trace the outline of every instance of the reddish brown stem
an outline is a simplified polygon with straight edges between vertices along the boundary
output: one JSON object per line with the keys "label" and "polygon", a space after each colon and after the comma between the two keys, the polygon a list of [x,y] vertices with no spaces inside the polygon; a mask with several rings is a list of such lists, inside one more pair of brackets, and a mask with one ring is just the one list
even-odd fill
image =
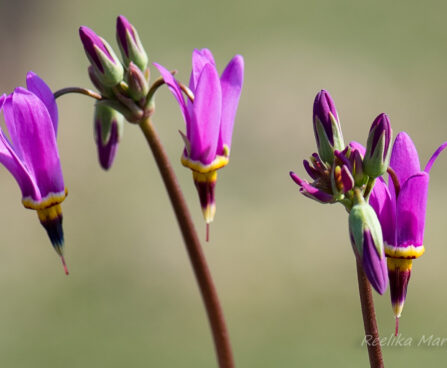
{"label": "reddish brown stem", "polygon": [[368,350],[370,365],[371,368],[384,368],[381,348],[374,307],[373,298],[370,285],[363,270],[362,266],[357,260],[357,271],[359,290],[361,306],[364,324],[365,336],[365,340]]}
{"label": "reddish brown stem", "polygon": [[56,99],[66,94],[73,93],[77,93],[85,95],[91,97],[95,99],[100,100],[102,99],[102,96],[96,92],[91,90],[79,87],[68,87],[57,91],[53,93],[55,98]]}
{"label": "reddish brown stem", "polygon": [[208,316],[214,340],[218,363],[220,368],[234,368],[234,363],[229,336],[225,322],[223,313],[212,278],[188,209],[175,175],[166,153],[151,122],[150,117],[140,122],[140,126],[145,137],[151,149],[163,180],[176,216],[186,247],[199,287]]}

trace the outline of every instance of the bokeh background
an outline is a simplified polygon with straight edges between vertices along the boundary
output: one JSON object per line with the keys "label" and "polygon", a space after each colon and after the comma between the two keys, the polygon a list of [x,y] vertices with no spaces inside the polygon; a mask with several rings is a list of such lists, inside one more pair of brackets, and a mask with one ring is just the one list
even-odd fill
{"label": "bokeh background", "polygon": [[[115,45],[115,17],[123,13],[137,27],[151,60],[179,70],[178,78],[188,81],[192,48],[211,48],[221,71],[235,52],[244,55],[246,66],[245,83],[234,131],[231,164],[221,171],[217,189],[217,216],[211,228],[211,242],[204,246],[225,311],[238,367],[368,367],[366,348],[361,346],[363,329],[358,297],[354,258],[347,236],[347,216],[341,206],[320,205],[303,197],[288,176],[289,169],[305,175],[300,162],[315,150],[311,119],[313,97],[322,88],[329,90],[336,102],[346,139],[365,142],[371,121],[381,112],[388,112],[395,132],[406,130],[415,141],[423,164],[446,137],[447,55],[445,17],[447,3],[440,1],[259,1],[64,1],[0,0],[0,84],[2,93],[24,84],[27,70],[34,70],[55,89],[71,86],[91,87],[86,71],[88,64],[78,37],[78,26],[87,25]],[[202,303],[168,199],[149,150],[137,127],[128,124],[113,168],[107,173],[99,168],[92,132],[93,101],[79,94],[60,98],[60,153],[69,196],[63,204],[67,259],[71,273],[67,278],[34,212],[22,208],[19,188],[4,167],[0,169],[0,296],[0,367],[216,367],[212,341]],[[425,235],[426,255],[416,261],[401,324],[402,337],[414,339],[411,347],[384,346],[386,367],[442,367],[447,357],[447,347],[416,346],[422,336],[447,337],[446,246],[445,189],[447,158],[444,154],[432,169]],[[190,172],[179,163],[182,143],[177,131],[184,126],[178,107],[167,90],[160,91],[154,121],[176,170],[202,239],[205,230]],[[390,337],[395,326],[388,293],[382,297],[375,296],[380,335]]]}

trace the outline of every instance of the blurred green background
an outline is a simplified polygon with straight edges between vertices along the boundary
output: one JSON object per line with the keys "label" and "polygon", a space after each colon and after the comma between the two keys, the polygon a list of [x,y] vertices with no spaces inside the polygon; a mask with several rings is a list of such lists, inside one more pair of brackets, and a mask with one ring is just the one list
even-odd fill
{"label": "blurred green background", "polygon": [[[27,70],[34,70],[55,89],[71,86],[91,87],[86,71],[88,63],[78,38],[78,26],[87,25],[115,45],[115,17],[123,13],[137,28],[151,60],[179,70],[178,78],[188,81],[192,48],[211,48],[221,71],[236,52],[244,55],[246,66],[245,83],[235,126],[230,165],[220,171],[217,192],[217,216],[211,228],[211,242],[204,246],[225,311],[238,367],[368,367],[366,348],[361,346],[363,329],[358,296],[354,259],[347,235],[347,216],[341,206],[322,206],[303,197],[288,176],[289,169],[306,176],[300,162],[316,150],[310,121],[314,95],[322,88],[329,90],[336,102],[346,139],[365,142],[369,126],[378,113],[387,112],[395,132],[406,130],[415,141],[423,164],[446,137],[447,57],[446,3],[442,1],[249,1],[64,1],[0,0],[0,87],[5,93],[24,83]],[[0,251],[0,367],[216,367],[212,341],[202,303],[171,208],[151,155],[137,127],[128,124],[113,168],[107,173],[99,168],[92,132],[93,101],[77,94],[60,98],[60,153],[69,195],[63,205],[67,261],[72,275],[67,278],[34,212],[22,209],[20,190],[5,168],[0,168],[0,230],[3,236]],[[421,336],[447,337],[446,247],[445,196],[447,157],[442,156],[432,170],[425,236],[426,254],[415,262],[406,305],[401,320],[401,336],[414,338],[411,347],[385,346],[384,356],[387,367],[438,367],[447,359],[447,347],[416,346]],[[178,107],[167,90],[160,91],[154,121],[174,165],[202,239],[205,231],[191,173],[178,162],[183,145],[177,131],[184,126]],[[383,297],[375,296],[378,321],[382,336],[390,336],[395,328],[388,293]]]}

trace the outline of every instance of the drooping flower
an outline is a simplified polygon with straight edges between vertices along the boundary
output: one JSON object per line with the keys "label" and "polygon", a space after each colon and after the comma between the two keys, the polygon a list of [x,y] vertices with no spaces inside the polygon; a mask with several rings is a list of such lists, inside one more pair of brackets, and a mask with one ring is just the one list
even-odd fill
{"label": "drooping flower", "polygon": [[412,260],[421,256],[425,249],[423,243],[427,199],[429,179],[429,174],[433,164],[439,155],[447,146],[447,142],[443,143],[434,153],[423,170],[421,171],[418,154],[413,142],[405,132],[401,132],[397,136],[394,143],[390,161],[391,174],[388,185],[380,177],[371,194],[370,203],[375,210],[382,226],[386,255],[388,259],[388,271],[390,283],[391,299],[394,314],[396,318],[396,324],[401,314],[405,300],[412,267]]}
{"label": "drooping flower", "polygon": [[53,94],[45,82],[32,72],[27,75],[27,89],[20,87],[16,88],[12,94],[0,97],[0,108],[3,108],[5,124],[8,131],[10,139],[5,136],[4,132],[0,128],[0,161],[10,172],[18,183],[22,193],[22,203],[27,208],[36,210],[40,221],[46,230],[55,250],[61,258],[68,275],[63,256],[64,239],[62,225],[62,212],[60,204],[65,198],[67,194],[63,179],[56,139],[58,123],[58,110]]}
{"label": "drooping flower", "polygon": [[180,85],[168,70],[159,64],[155,64],[180,106],[186,125],[186,135],[182,135],[185,142],[185,146],[181,160],[183,165],[191,169],[199,197],[204,217],[207,224],[213,221],[215,210],[215,204],[214,191],[217,178],[217,171],[228,163],[229,159],[234,121],[242,87],[244,72],[244,62],[242,56],[236,55],[229,63],[219,78],[214,59],[212,53],[207,49],[194,50],[192,58],[192,69],[189,86],[190,92],[194,97],[185,102]]}

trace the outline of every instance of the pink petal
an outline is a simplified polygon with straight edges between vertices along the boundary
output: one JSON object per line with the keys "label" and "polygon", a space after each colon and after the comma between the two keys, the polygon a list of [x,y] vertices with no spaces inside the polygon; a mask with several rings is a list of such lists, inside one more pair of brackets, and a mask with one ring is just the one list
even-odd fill
{"label": "pink petal", "polygon": [[56,136],[57,136],[58,124],[58,110],[56,102],[53,93],[49,87],[38,75],[31,71],[27,75],[27,86],[28,90],[34,93],[45,105],[50,115],[53,125]]}
{"label": "pink petal", "polygon": [[231,148],[232,135],[234,123],[244,78],[244,60],[242,56],[236,55],[229,63],[222,74],[221,79],[220,77],[222,92],[222,106],[221,127],[218,148],[218,154],[223,154],[223,145],[226,145]]}
{"label": "pink petal", "polygon": [[425,172],[430,173],[432,166],[442,151],[446,148],[447,148],[447,142],[445,142],[437,149],[429,160],[424,170]]}
{"label": "pink petal", "polygon": [[0,128],[0,163],[4,165],[8,171],[12,174],[19,186],[21,190],[23,197],[31,197],[32,199],[37,201],[41,199],[40,192],[35,182],[30,174],[21,162],[11,147],[9,143],[4,135],[2,130]]}
{"label": "pink petal", "polygon": [[189,88],[194,92],[197,87],[197,84],[203,69],[205,65],[210,64],[215,66],[214,58],[210,50],[206,49],[199,50],[195,49],[192,55],[192,70],[190,78]]}
{"label": "pink petal", "polygon": [[[419,159],[416,148],[410,137],[404,132],[400,132],[395,139],[393,147],[389,166],[394,170],[401,186],[403,186],[406,180],[411,176],[421,171],[420,166]],[[395,194],[394,185],[390,179],[389,186],[390,192],[393,198],[395,198]]]}
{"label": "pink petal", "polygon": [[5,115],[5,122],[8,128],[15,152],[20,152],[19,157],[38,186],[42,197],[50,193],[57,193],[65,190],[59,156],[56,142],[56,138],[51,118],[46,107],[40,99],[31,92],[19,87],[14,92],[7,100],[4,105]]}
{"label": "pink petal", "polygon": [[366,150],[364,146],[359,143],[355,141],[351,141],[349,144],[349,147],[350,145],[351,149],[356,150],[361,154],[362,158],[364,157]]}
{"label": "pink petal", "polygon": [[220,129],[222,96],[219,77],[215,67],[208,63],[204,68],[198,82],[193,105],[193,115],[191,120],[189,129],[190,135],[188,138],[191,143],[191,159],[200,161],[204,164],[208,164],[212,162],[216,156],[216,151]]}
{"label": "pink petal", "polygon": [[408,178],[402,187],[397,199],[397,246],[413,245],[417,246],[423,244],[427,198],[429,179],[429,175],[423,171]]}
{"label": "pink petal", "polygon": [[396,245],[396,212],[395,203],[392,199],[386,183],[382,177],[379,177],[376,181],[370,197],[369,203],[374,209],[381,225],[384,241],[389,245]]}
{"label": "pink petal", "polygon": [[152,63],[158,69],[164,80],[167,85],[179,104],[184,118],[186,123],[189,119],[184,98],[181,90],[177,82],[171,72],[158,63]]}
{"label": "pink petal", "polygon": [[305,180],[298,177],[294,172],[289,172],[290,176],[294,182],[300,186],[300,193],[310,198],[322,203],[328,203],[333,202],[333,196],[319,189],[314,187]]}
{"label": "pink petal", "polygon": [[[13,176],[17,182],[22,192],[22,197],[31,197],[35,200],[39,200],[41,197],[38,189],[34,181],[15,153],[10,144],[4,135],[3,131],[0,127],[0,161]],[[0,109],[2,108],[5,100],[5,95],[0,96]]]}

